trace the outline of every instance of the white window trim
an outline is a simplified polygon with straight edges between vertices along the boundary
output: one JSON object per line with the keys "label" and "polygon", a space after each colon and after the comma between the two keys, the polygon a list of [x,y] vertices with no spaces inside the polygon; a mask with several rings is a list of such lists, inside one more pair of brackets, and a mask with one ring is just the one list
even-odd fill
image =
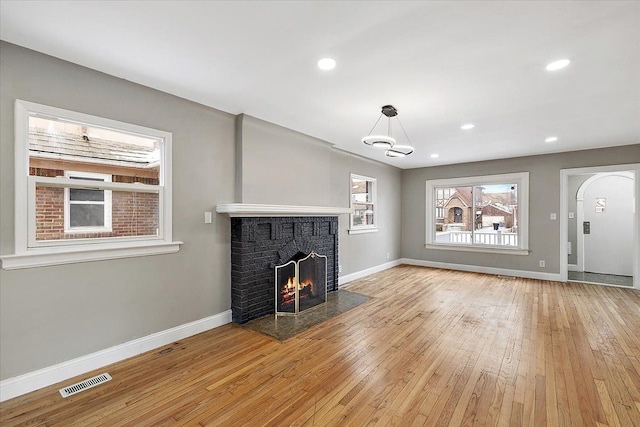
{"label": "white window trim", "polygon": [[[10,255],[1,255],[2,268],[7,270],[129,257],[171,253],[177,252],[182,242],[172,240],[172,202],[171,185],[172,133],[57,108],[16,99],[15,108],[15,123],[14,166],[15,170],[14,227],[15,254]],[[29,210],[35,211],[34,197],[30,198],[30,194],[35,194],[35,183],[40,182],[52,183],[57,181],[61,186],[78,185],[78,180],[63,178],[30,177],[28,152],[29,118],[30,113],[53,117],[138,135],[155,137],[162,141],[161,160],[161,173],[159,185],[159,217],[161,232],[159,236],[150,238],[117,238],[103,242],[88,242],[84,239],[69,243],[46,247],[29,247],[29,237],[30,229],[35,231],[35,216],[29,218]],[[101,188],[112,190],[146,191],[142,184],[108,183],[98,183]],[[158,191],[157,186],[148,186],[154,187],[153,191]]]}
{"label": "white window trim", "polygon": [[379,216],[377,200],[377,179],[362,175],[351,173],[349,181],[349,188],[350,208],[353,209],[353,179],[357,179],[372,182],[372,203],[374,207],[374,211],[373,224],[367,225],[353,225],[354,212],[349,215],[349,225],[348,234],[358,234],[378,232],[378,214]]}
{"label": "white window trim", "polygon": [[[112,231],[112,195],[110,190],[102,190],[104,193],[104,200],[102,203],[96,202],[81,202],[81,204],[100,204],[104,206],[104,227],[70,227],[70,204],[80,204],[80,203],[70,200],[70,187],[65,187],[64,192],[64,233],[103,233]],[[100,179],[104,182],[112,182],[112,176],[108,174],[91,173],[74,171],[65,171],[65,177],[70,178],[76,177],[81,178],[95,178]]]}
{"label": "white window trim", "polygon": [[[517,255],[529,255],[528,241],[529,225],[528,217],[529,207],[529,172],[515,173],[457,178],[430,180],[426,181],[426,229],[425,248],[430,249],[448,250]],[[507,183],[516,183],[518,187],[518,247],[493,246],[489,245],[465,245],[459,244],[455,245],[444,243],[436,242],[435,211],[435,188],[441,187],[474,186],[496,184],[504,184]]]}

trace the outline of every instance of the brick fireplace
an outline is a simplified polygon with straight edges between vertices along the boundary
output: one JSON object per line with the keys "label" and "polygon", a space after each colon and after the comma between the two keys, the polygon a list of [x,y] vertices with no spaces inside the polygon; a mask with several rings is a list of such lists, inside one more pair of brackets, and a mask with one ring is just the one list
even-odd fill
{"label": "brick fireplace", "polygon": [[284,264],[297,257],[305,256],[313,252],[327,256],[327,292],[338,290],[338,215],[352,212],[347,208],[299,207],[272,205],[254,205],[233,204],[216,206],[217,213],[227,213],[231,218],[231,298],[232,320],[237,323],[243,323],[256,318],[275,313],[275,266]]}

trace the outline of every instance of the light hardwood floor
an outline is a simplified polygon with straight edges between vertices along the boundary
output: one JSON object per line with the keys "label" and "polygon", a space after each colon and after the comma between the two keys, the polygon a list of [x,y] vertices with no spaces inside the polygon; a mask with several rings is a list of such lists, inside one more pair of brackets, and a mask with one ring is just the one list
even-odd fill
{"label": "light hardwood floor", "polygon": [[[327,425],[436,426],[484,425],[513,426],[640,426],[640,292],[628,289],[510,278],[409,266],[400,266],[351,283],[347,289],[374,297],[369,302],[282,343],[232,324],[197,335],[167,347],[171,352],[154,351],[3,403],[0,408],[0,425],[94,426],[192,425],[197,426]],[[114,380],[63,400],[56,390],[100,372],[109,372]]]}

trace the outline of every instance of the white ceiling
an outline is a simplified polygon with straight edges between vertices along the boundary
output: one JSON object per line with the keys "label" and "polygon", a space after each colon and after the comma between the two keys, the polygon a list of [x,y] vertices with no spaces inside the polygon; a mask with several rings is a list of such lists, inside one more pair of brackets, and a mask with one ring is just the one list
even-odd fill
{"label": "white ceiling", "polygon": [[[1,39],[235,114],[244,113],[329,141],[339,148],[403,168],[407,168],[640,143],[640,1],[508,2],[504,1],[408,2],[343,1],[223,2],[201,1],[0,1],[0,35]],[[360,142],[373,126],[384,104],[394,105],[416,151],[412,156],[394,160]],[[568,57],[572,62],[568,68],[552,73],[544,70],[549,61]],[[336,69],[325,73],[316,67],[317,60],[328,55],[338,60]],[[471,131],[460,131],[460,125],[470,122],[477,126]],[[546,137],[554,135],[560,138],[554,144],[544,143]],[[439,153],[439,159],[430,159],[432,153]]]}

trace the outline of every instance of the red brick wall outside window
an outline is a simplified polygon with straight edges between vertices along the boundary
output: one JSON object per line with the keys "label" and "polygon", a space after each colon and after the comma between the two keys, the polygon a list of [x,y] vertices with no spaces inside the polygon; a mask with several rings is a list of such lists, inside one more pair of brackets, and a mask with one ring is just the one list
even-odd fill
{"label": "red brick wall outside window", "polygon": [[[159,194],[150,193],[119,191],[112,191],[112,232],[89,232],[85,233],[71,232],[64,232],[64,206],[65,200],[63,188],[36,186],[36,241],[88,238],[120,237],[133,236],[156,236],[159,228]],[[111,182],[124,182],[128,183],[139,182],[146,184],[157,185],[159,179],[151,178],[141,178],[129,176],[114,175]],[[37,168],[30,168],[30,175],[50,177],[64,176],[64,170]]]}

